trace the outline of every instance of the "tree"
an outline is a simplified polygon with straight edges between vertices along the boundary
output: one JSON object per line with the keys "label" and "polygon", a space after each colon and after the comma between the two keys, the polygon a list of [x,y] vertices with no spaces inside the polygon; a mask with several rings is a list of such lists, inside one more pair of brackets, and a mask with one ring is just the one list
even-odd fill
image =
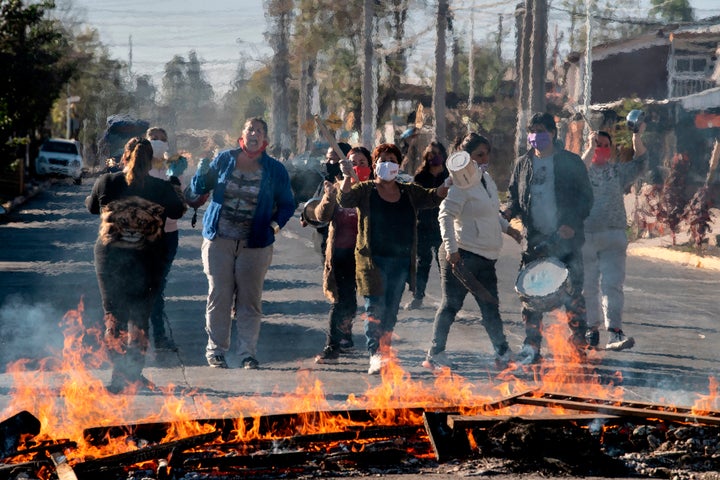
{"label": "tree", "polygon": [[694,12],[688,0],[651,0],[652,7],[650,10],[650,15],[654,17],[658,17],[668,22],[689,22],[694,21]]}
{"label": "tree", "polygon": [[25,6],[21,0],[0,0],[0,66],[0,86],[0,143],[4,145],[12,137],[25,137],[41,127],[50,112],[54,101],[61,93],[65,84],[77,68],[71,53],[69,36],[58,22],[47,17],[49,13],[55,6],[52,1],[47,0]]}
{"label": "tree", "polygon": [[163,88],[163,106],[164,118],[160,121],[171,130],[185,128],[205,128],[214,121],[213,89],[211,85],[205,80],[201,65],[194,51],[190,51],[187,62],[181,55],[175,55],[165,66],[165,73],[162,80]]}
{"label": "tree", "polygon": [[290,133],[289,129],[290,107],[288,84],[290,76],[289,50],[290,30],[292,15],[292,0],[265,0],[266,17],[270,26],[266,37],[269,41],[274,52],[271,67],[272,112],[269,120],[271,125],[270,138],[270,144],[277,149],[290,148]]}
{"label": "tree", "polygon": [[[66,93],[81,99],[72,105],[73,129],[74,136],[85,145],[84,156],[89,165],[95,165],[94,151],[91,146],[97,144],[105,129],[107,117],[120,111],[127,111],[132,105],[131,97],[126,80],[126,67],[124,63],[110,58],[107,48],[100,42],[98,32],[92,29],[71,33],[71,46],[77,69],[66,85]],[[66,127],[67,104],[64,96],[56,101],[52,113],[52,132],[64,132]]]}
{"label": "tree", "polygon": [[437,14],[437,25],[436,29],[437,37],[435,51],[435,81],[433,87],[433,109],[435,129],[435,139],[445,145],[447,144],[446,135],[446,122],[445,115],[446,95],[447,91],[446,86],[446,34],[448,23],[448,15],[449,7],[448,0],[439,0]]}

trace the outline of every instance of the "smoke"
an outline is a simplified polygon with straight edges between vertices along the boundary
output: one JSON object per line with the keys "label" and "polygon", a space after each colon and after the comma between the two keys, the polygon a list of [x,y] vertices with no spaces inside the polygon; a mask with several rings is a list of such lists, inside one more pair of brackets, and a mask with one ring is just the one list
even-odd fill
{"label": "smoke", "polygon": [[40,359],[50,356],[54,353],[62,350],[63,335],[58,326],[64,314],[48,304],[42,304],[29,305],[19,296],[9,296],[0,310],[0,360],[4,369],[7,363],[21,359]]}

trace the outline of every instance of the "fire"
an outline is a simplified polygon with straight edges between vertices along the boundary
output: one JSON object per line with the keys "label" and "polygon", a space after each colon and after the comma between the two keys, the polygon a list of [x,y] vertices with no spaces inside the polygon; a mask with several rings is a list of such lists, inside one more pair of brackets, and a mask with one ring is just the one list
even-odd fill
{"label": "fire", "polygon": [[[32,412],[41,421],[42,429],[35,442],[66,440],[76,441],[78,447],[67,454],[70,463],[126,452],[141,447],[128,441],[128,436],[106,436],[101,442],[85,439],[86,428],[152,422],[170,423],[161,443],[214,432],[216,426],[196,419],[207,418],[232,419],[232,431],[222,440],[233,442],[276,438],[289,433],[269,430],[260,419],[271,412],[299,412],[300,422],[289,435],[306,435],[343,431],[378,425],[423,426],[423,410],[444,409],[467,415],[494,415],[547,413],[547,409],[530,405],[500,406],[495,400],[533,391],[540,395],[545,391],[621,400],[622,388],[614,384],[622,378],[602,381],[591,365],[601,352],[579,354],[567,339],[567,317],[558,311],[556,321],[547,325],[544,334],[547,343],[546,361],[530,368],[514,365],[497,375],[492,383],[477,386],[448,369],[437,374],[432,383],[415,380],[402,367],[391,348],[384,346],[382,353],[387,362],[381,372],[381,382],[360,395],[351,395],[341,405],[332,405],[328,400],[322,383],[308,371],[299,371],[296,391],[271,397],[208,398],[191,391],[183,391],[172,385],[162,389],[161,405],[154,414],[136,419],[134,395],[110,395],[93,371],[107,365],[108,357],[100,332],[84,326],[82,321],[83,305],[82,300],[77,309],[67,313],[60,324],[65,334],[64,346],[57,359],[48,359],[36,368],[27,361],[16,362],[9,369],[14,379],[12,400],[1,419],[21,410]],[[707,411],[717,404],[718,383],[712,380],[710,395],[696,403],[697,411]],[[371,418],[358,419],[349,414],[355,410],[367,411]],[[562,408],[553,408],[552,413],[565,413]]]}

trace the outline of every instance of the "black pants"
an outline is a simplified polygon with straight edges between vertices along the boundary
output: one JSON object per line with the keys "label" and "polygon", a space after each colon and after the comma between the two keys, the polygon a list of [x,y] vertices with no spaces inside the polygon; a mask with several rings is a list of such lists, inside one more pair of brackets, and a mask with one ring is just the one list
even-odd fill
{"label": "black pants", "polygon": [[335,248],[332,253],[331,261],[337,289],[337,301],[331,305],[329,317],[329,332],[327,338],[327,345],[338,349],[342,338],[350,338],[353,320],[357,310],[357,299],[355,275],[355,257],[353,248]]}
{"label": "black pants", "polygon": [[433,262],[440,268],[438,259],[439,249],[442,243],[442,239],[439,231],[418,229],[417,254],[416,288],[413,297],[421,300],[424,298],[430,270]]}
{"label": "black pants", "polygon": [[96,273],[103,304],[105,324],[105,339],[113,365],[112,382],[134,382],[140,379],[148,344],[147,335],[151,311],[161,283],[164,254],[164,248],[161,241],[143,249],[121,248],[112,245],[105,246],[98,240],[94,247]]}

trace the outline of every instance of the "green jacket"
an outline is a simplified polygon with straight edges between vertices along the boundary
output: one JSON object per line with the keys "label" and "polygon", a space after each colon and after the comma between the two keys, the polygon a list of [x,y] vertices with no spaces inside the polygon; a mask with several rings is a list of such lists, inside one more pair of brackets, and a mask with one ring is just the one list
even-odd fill
{"label": "green jacket", "polygon": [[[374,181],[366,181],[354,185],[349,193],[343,193],[341,189],[338,194],[338,202],[342,208],[358,208],[358,236],[355,250],[356,268],[356,281],[358,293],[364,296],[382,295],[384,288],[382,284],[380,273],[372,260],[372,245],[370,245],[370,217],[372,213],[370,209],[370,196],[376,185]],[[436,189],[428,189],[415,184],[398,182],[402,195],[408,195],[413,209],[415,218],[413,224],[417,224],[417,210],[438,207],[443,199],[436,195]],[[410,273],[408,281],[410,291],[414,292],[415,288],[416,256],[417,252],[417,230],[414,228],[411,254],[408,260],[410,267]]]}

